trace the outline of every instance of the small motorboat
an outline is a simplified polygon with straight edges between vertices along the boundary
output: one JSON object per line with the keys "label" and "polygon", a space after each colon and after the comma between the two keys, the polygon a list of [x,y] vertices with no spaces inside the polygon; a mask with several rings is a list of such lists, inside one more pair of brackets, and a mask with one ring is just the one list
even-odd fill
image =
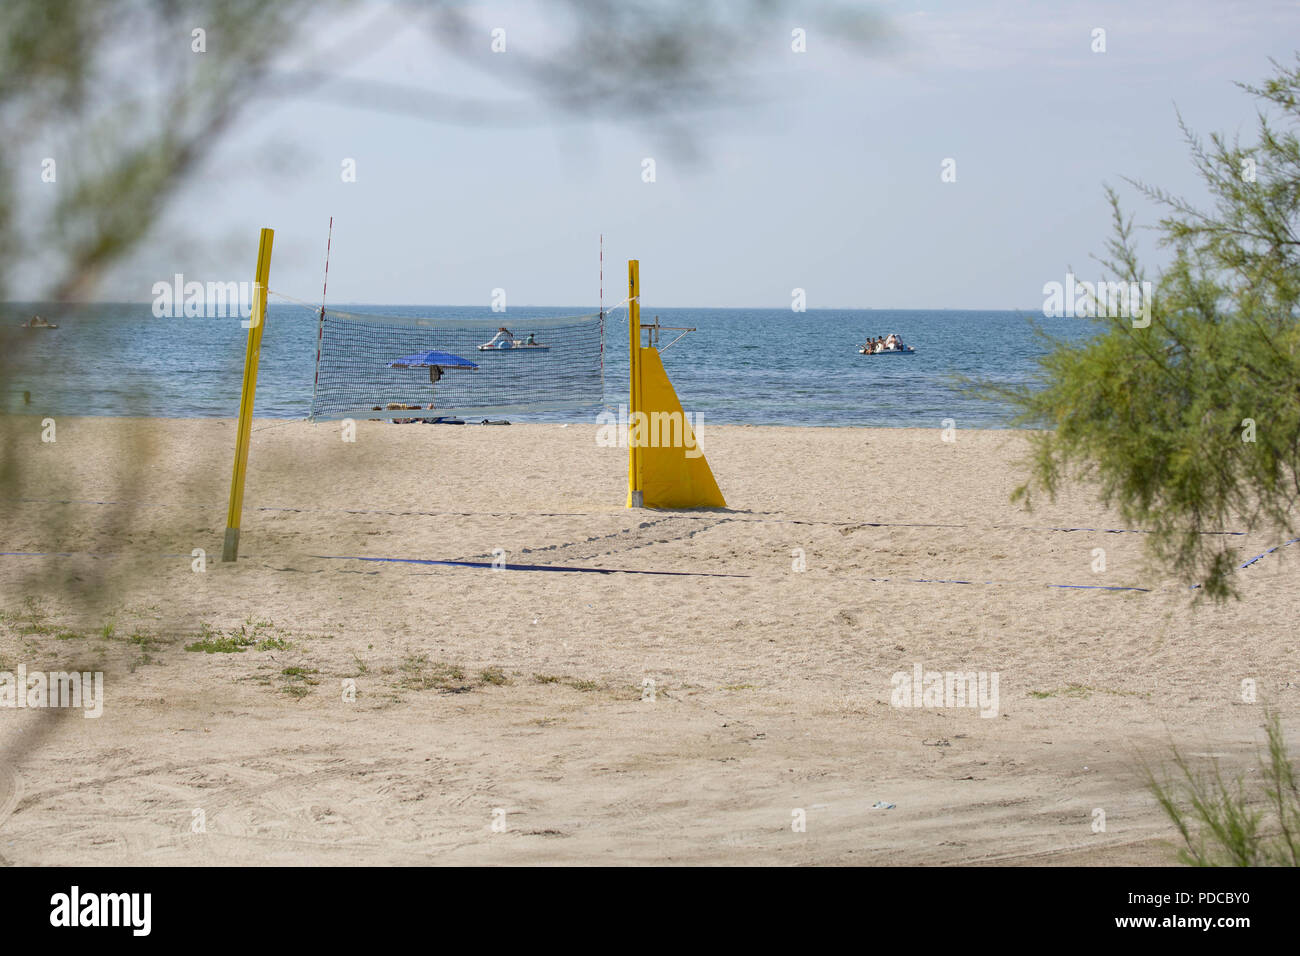
{"label": "small motorboat", "polygon": [[547,351],[550,347],[545,345],[519,340],[505,340],[494,343],[481,344],[477,347],[479,351],[484,352],[490,351],[494,352],[525,351]]}
{"label": "small motorboat", "polygon": [[870,352],[864,347],[858,349],[858,353],[863,355],[878,356],[887,356],[891,355],[896,356],[915,354],[915,349],[910,346],[906,346],[900,349],[885,349]]}
{"label": "small motorboat", "polygon": [[525,339],[518,339],[507,327],[500,327],[491,340],[477,347],[480,352],[497,351],[505,352],[512,351],[546,351],[550,348],[535,341],[535,333],[530,333]]}
{"label": "small motorboat", "polygon": [[[906,355],[915,354],[915,349],[904,344],[901,337],[896,333],[891,333],[884,338],[868,342],[858,349],[858,353],[864,355]],[[874,351],[868,348],[875,345]]]}
{"label": "small motorboat", "polygon": [[33,317],[26,322],[20,325],[21,328],[32,329],[57,329],[59,325],[50,323],[38,315]]}

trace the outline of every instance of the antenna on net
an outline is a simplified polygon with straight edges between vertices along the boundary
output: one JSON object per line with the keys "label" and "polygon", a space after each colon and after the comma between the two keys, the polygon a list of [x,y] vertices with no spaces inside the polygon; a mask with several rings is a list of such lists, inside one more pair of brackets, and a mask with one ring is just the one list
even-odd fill
{"label": "antenna on net", "polygon": [[332,233],[333,217],[331,216],[329,222],[329,226],[327,238],[327,251],[325,259],[325,267],[322,294],[322,302],[319,313],[318,326],[318,343],[312,401],[312,414],[315,414],[317,388],[319,380],[320,361],[325,315],[325,307],[328,279],[328,270],[330,254],[332,243]]}
{"label": "antenna on net", "polygon": [[330,254],[332,242],[332,233],[333,217],[331,216],[329,221],[329,225],[327,237],[327,251],[325,261],[325,266],[322,293],[321,318],[323,319],[325,308],[325,303],[328,280],[328,271]]}

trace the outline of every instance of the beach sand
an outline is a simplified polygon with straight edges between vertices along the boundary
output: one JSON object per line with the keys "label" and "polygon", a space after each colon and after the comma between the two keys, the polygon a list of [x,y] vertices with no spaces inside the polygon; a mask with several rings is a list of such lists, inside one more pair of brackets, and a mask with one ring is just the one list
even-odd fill
{"label": "beach sand", "polygon": [[[1278,707],[1291,740],[1297,739],[1297,544],[1238,572],[1242,601],[1193,607],[1187,585],[1148,567],[1142,542],[1083,485],[1029,511],[1009,502],[1027,445],[1021,432],[958,430],[950,443],[937,430],[705,426],[700,437],[729,509],[672,513],[625,510],[627,450],[597,446],[595,425],[447,426],[360,422],[350,444],[337,423],[255,423],[238,564],[220,562],[235,432],[233,420],[58,419],[55,443],[42,443],[39,417],[0,419],[7,458],[0,519],[7,556],[0,557],[0,669],[104,671],[104,715],[92,720],[73,710],[0,709],[0,864],[429,864],[659,863],[766,864],[1172,864],[1176,835],[1142,784],[1142,761],[1167,764],[1170,742],[1236,772],[1254,765],[1266,701]],[[923,670],[997,673],[996,716],[966,706],[891,707],[892,675]],[[491,562],[501,548],[507,563],[681,573],[677,575],[506,570],[328,559],[336,555]],[[239,636],[253,642],[237,654],[186,651],[204,635]],[[1280,543],[1266,534],[1234,538],[1244,560]],[[1258,702],[1242,701],[1242,679],[1256,681]],[[207,551],[206,571],[191,570],[197,548]]]}

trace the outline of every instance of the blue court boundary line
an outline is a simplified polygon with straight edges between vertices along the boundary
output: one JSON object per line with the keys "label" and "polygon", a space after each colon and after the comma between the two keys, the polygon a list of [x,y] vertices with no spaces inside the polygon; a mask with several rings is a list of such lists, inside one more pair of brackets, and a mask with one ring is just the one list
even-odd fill
{"label": "blue court boundary line", "polygon": [[[784,523],[855,528],[924,528],[957,529],[982,528],[986,529],[1044,533],[1090,532],[1112,534],[1152,534],[1156,532],[1140,529],[1116,529],[1081,527],[1042,527],[1011,525],[993,525],[985,526],[966,524],[891,522],[823,521],[795,518],[772,518],[761,512],[739,512],[726,515],[728,520]],[[253,510],[266,512],[368,514],[402,517],[421,516],[431,517],[470,516],[513,517],[520,513],[529,516],[588,516],[592,512],[518,512],[395,511],[382,509],[316,508],[299,508],[280,506],[257,506]],[[173,502],[138,502],[108,499],[58,499],[27,497],[11,497],[4,500],[26,503],[119,505],[135,507],[164,508],[190,507],[207,508],[203,503],[189,505]],[[1250,532],[1221,530],[1194,532],[1199,535],[1214,536],[1245,536]],[[664,512],[666,517],[696,517],[678,512]]]}
{"label": "blue court boundary line", "polygon": [[1270,554],[1275,552],[1282,548],[1300,541],[1300,537],[1297,537],[1283,543],[1267,550],[1261,554],[1256,556],[1240,566],[1239,570],[1246,568]]}
{"label": "blue court boundary line", "polygon": [[[1249,567],[1265,557],[1283,548],[1295,543],[1300,542],[1300,536],[1289,540],[1271,548],[1247,561],[1234,570],[1238,571],[1243,570]],[[1189,589],[1195,590],[1201,588],[1202,584],[1189,585]]]}
{"label": "blue court boundary line", "polygon": [[[662,576],[695,576],[748,578],[752,575],[714,572],[656,571],[650,570],[591,568],[586,567],[514,564],[502,566],[501,570],[544,571],[608,574],[623,573]],[[329,560],[353,560],[382,563],[400,563],[430,566],[461,567],[491,569],[496,566],[491,562],[352,556],[310,555],[315,558]],[[7,552],[0,552],[0,556],[33,557],[75,557],[80,556],[103,557],[133,556],[125,553],[65,552]],[[1126,591],[1150,593],[1155,589],[1130,586],[1047,584],[1043,587],[1062,589]],[[900,579],[898,583],[922,583],[972,585],[1015,584],[1019,582],[974,581],[954,579]],[[1300,541],[1300,536],[1270,548],[1240,565],[1235,570],[1245,570],[1265,557]],[[896,583],[892,578],[867,578],[869,583]],[[192,557],[187,554],[161,554],[157,557],[182,558]],[[1202,588],[1201,584],[1187,586],[1192,590]]]}
{"label": "blue court boundary line", "polygon": [[[851,530],[862,528],[922,528],[965,529],[979,526],[964,524],[930,523],[843,522],[820,522],[797,519],[767,519],[789,523],[810,524],[826,524],[847,527]],[[1154,531],[1138,529],[1116,529],[1081,527],[1040,527],[1009,525],[991,525],[985,527],[989,530],[997,530],[1062,533],[1085,532],[1113,534],[1154,534]],[[1209,536],[1245,536],[1247,531],[1197,531],[1195,534]]]}
{"label": "blue court boundary line", "polygon": [[[871,583],[922,583],[968,585],[975,585],[980,584],[987,585],[1014,584],[1019,582],[976,581],[949,579],[908,579],[870,578]],[[1043,587],[1063,589],[1084,589],[1118,591],[1126,591],[1151,592],[1151,588],[1124,586],[1081,585],[1060,584],[1047,584]]]}
{"label": "blue court boundary line", "polygon": [[527,571],[544,571],[610,574],[620,573],[668,576],[699,576],[741,578],[747,578],[751,575],[713,572],[699,572],[614,569],[567,566],[510,564],[496,566],[491,562],[378,557],[313,555],[314,558],[332,560],[356,560],[360,561],[458,567]]}

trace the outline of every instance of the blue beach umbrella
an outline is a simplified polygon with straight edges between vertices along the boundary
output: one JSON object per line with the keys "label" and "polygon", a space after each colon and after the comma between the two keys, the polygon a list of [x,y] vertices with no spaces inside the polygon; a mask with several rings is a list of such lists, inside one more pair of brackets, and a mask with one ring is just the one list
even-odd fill
{"label": "blue beach umbrella", "polygon": [[477,369],[478,365],[464,358],[451,353],[439,350],[427,350],[398,358],[385,367],[400,369],[424,367],[457,368]]}
{"label": "blue beach umbrella", "polygon": [[430,384],[435,384],[442,376],[444,368],[478,369],[478,365],[460,356],[440,350],[427,350],[399,358],[387,364],[388,368],[403,369],[428,367]]}

